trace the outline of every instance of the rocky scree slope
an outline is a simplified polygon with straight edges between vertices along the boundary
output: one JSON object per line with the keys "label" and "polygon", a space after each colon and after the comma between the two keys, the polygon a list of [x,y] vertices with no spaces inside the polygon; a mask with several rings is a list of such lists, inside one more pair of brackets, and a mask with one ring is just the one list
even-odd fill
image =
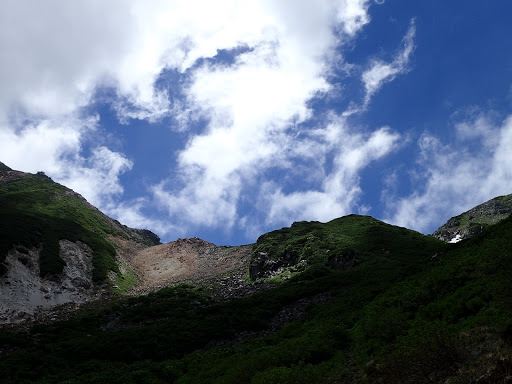
{"label": "rocky scree slope", "polygon": [[0,323],[24,319],[42,309],[65,303],[82,303],[109,293],[104,283],[121,279],[126,271],[116,251],[119,240],[146,247],[159,242],[159,238],[150,231],[129,228],[110,218],[88,203],[82,196],[63,186],[54,182],[43,173],[33,174],[15,171],[0,162]]}
{"label": "rocky scree slope", "polygon": [[251,258],[253,245],[233,246],[219,246],[198,238],[187,238],[142,249],[128,257],[127,261],[139,279],[139,283],[131,290],[129,294],[142,294],[171,285],[175,285],[179,283],[191,283],[195,285],[218,287],[221,295],[227,297],[235,296],[248,285],[245,277]]}
{"label": "rocky scree slope", "polygon": [[454,243],[471,237],[483,231],[484,228],[495,224],[504,219],[512,214],[512,194],[508,195],[500,196],[481,204],[457,216],[451,218],[431,235],[446,242]]}

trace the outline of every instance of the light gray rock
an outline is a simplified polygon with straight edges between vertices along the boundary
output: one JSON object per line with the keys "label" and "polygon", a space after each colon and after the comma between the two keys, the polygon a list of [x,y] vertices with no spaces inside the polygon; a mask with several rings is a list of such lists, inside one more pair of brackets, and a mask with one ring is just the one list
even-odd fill
{"label": "light gray rock", "polygon": [[0,278],[0,323],[21,321],[41,310],[48,309],[55,306],[68,303],[80,304],[93,299],[96,294],[92,279],[92,250],[87,245],[80,242],[74,243],[67,240],[60,240],[60,254],[66,264],[61,275],[51,280],[40,277],[38,261],[40,249],[34,248],[22,253],[15,248],[9,252],[5,262],[8,267],[8,273]]}

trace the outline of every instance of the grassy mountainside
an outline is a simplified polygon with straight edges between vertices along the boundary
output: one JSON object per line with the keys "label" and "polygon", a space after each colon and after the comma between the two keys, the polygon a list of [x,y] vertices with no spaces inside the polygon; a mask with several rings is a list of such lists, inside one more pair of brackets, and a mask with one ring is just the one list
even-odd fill
{"label": "grassy mountainside", "polygon": [[435,231],[432,235],[437,238],[447,242],[455,240],[467,239],[479,233],[487,226],[493,225],[511,215],[512,213],[512,194],[497,197],[479,205],[457,216],[451,218],[442,226]]}
{"label": "grassy mountainside", "polygon": [[[296,222],[289,228],[285,228],[262,235],[257,241],[253,251],[253,261],[251,267],[251,277],[255,278],[267,276],[271,272],[279,272],[288,275],[312,265],[326,265],[338,269],[348,269],[360,263],[369,262],[376,264],[388,265],[395,264],[397,268],[403,268],[405,273],[409,273],[417,268],[434,255],[439,248],[439,241],[408,229],[389,225],[369,216],[349,215],[326,223],[314,222]],[[276,265],[282,269],[276,271]]]}
{"label": "grassy mountainside", "polygon": [[3,262],[9,250],[15,246],[21,250],[33,247],[41,247],[39,264],[41,276],[58,274],[62,271],[64,263],[59,254],[59,240],[82,241],[93,249],[93,278],[95,282],[105,281],[109,270],[117,272],[118,268],[115,259],[115,249],[106,238],[110,234],[126,236],[136,235],[138,240],[153,244],[156,236],[148,231],[131,230],[110,219],[89,204],[79,195],[65,187],[54,182],[43,174],[31,175],[13,171],[5,167],[0,173],[0,242],[0,274],[5,273],[6,268]]}

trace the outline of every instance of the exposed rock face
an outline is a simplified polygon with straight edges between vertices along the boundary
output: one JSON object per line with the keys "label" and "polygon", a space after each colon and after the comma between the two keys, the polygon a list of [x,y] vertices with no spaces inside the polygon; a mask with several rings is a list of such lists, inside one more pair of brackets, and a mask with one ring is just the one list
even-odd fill
{"label": "exposed rock face", "polygon": [[[251,280],[256,281],[262,279],[271,278],[275,276],[280,275],[288,269],[291,273],[300,270],[304,270],[307,266],[307,260],[300,260],[299,256],[293,253],[287,253],[282,257],[278,259],[269,258],[266,253],[260,252],[259,254],[253,255],[252,261],[249,267],[249,273]],[[330,255],[324,265],[336,270],[348,270],[359,264],[359,262],[353,250],[347,250],[342,253]]]}
{"label": "exposed rock face", "polygon": [[291,252],[287,253],[278,259],[270,259],[267,254],[263,252],[261,252],[256,255],[254,255],[249,268],[250,279],[254,281],[263,278],[269,278],[281,274],[285,268],[291,267],[297,265],[299,262],[299,256]]}
{"label": "exposed rock face", "polygon": [[334,254],[328,257],[326,265],[336,270],[348,270],[359,264],[359,260],[356,257],[355,251],[350,249],[346,249],[343,253],[338,254]]}
{"label": "exposed rock face", "polygon": [[477,206],[457,216],[450,219],[442,226],[431,235],[443,241],[454,243],[474,236],[482,231],[486,226],[495,224],[512,214],[512,195],[508,195],[498,197]]}
{"label": "exposed rock face", "polygon": [[[19,179],[28,174],[20,171],[18,171],[12,170],[1,163],[0,164],[0,186],[1,188],[1,184],[6,183],[13,180]],[[6,168],[2,168],[3,165]]]}
{"label": "exposed rock face", "polygon": [[46,309],[65,303],[83,303],[99,296],[101,291],[94,288],[92,282],[92,250],[86,245],[80,242],[74,243],[67,240],[60,240],[60,254],[66,264],[61,275],[48,279],[39,277],[39,249],[25,249],[18,247],[10,251],[6,259],[8,266],[8,273],[0,278],[0,323],[20,321],[30,317],[39,310]]}

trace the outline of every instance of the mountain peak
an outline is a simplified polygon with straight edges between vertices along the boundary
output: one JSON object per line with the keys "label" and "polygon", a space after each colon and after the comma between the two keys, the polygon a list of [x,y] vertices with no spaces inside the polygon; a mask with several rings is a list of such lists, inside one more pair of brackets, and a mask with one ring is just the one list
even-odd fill
{"label": "mountain peak", "polygon": [[497,223],[512,214],[512,194],[494,198],[471,209],[457,216],[451,218],[442,226],[431,235],[443,241],[454,243],[471,237],[481,232],[486,227]]}
{"label": "mountain peak", "polygon": [[11,171],[13,170],[4,164],[5,163],[0,162],[0,173],[3,172]]}
{"label": "mountain peak", "polygon": [[119,249],[122,242],[131,250],[160,244],[160,238],[149,230],[130,228],[107,216],[89,203],[77,193],[53,181],[42,172],[31,174],[13,170],[0,162],[0,297],[0,323],[26,319],[40,309],[67,303],[83,303],[108,293],[102,291],[105,284],[125,288],[130,280],[129,267],[122,259]]}

